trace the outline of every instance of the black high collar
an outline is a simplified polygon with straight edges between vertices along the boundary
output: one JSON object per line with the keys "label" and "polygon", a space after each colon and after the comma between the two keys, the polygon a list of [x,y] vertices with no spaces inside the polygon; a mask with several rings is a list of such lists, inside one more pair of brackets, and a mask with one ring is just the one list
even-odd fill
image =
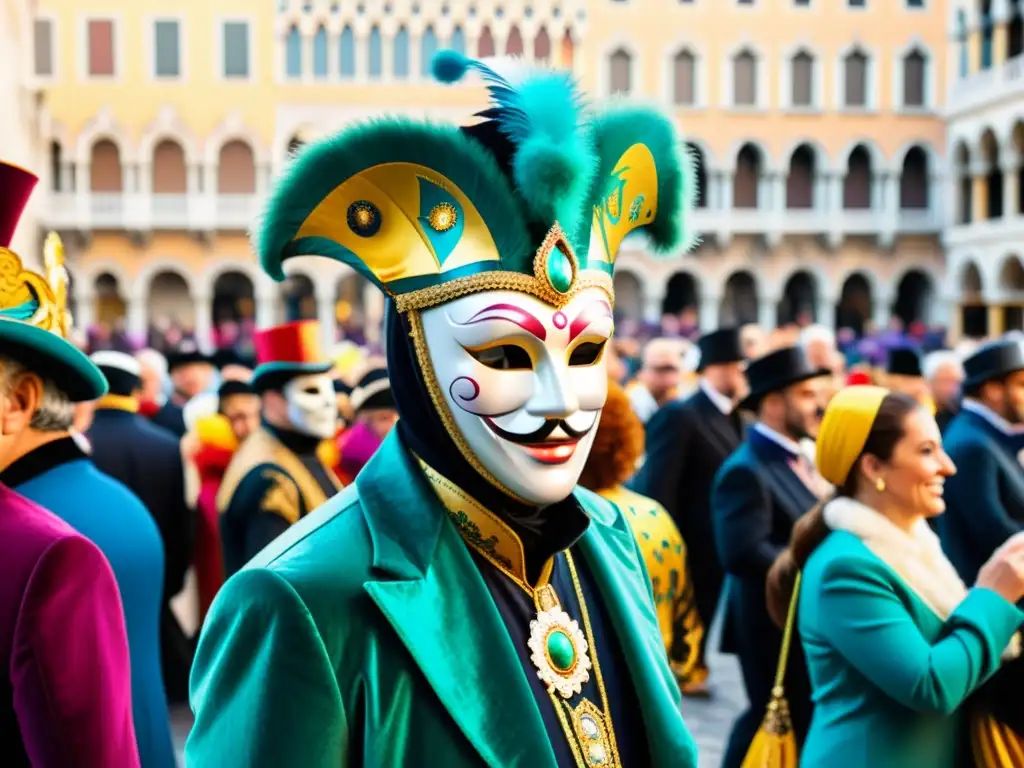
{"label": "black high collar", "polygon": [[264,421],[263,426],[280,442],[293,453],[300,456],[315,454],[322,440],[318,438],[287,429],[276,427]]}
{"label": "black high collar", "polygon": [[56,467],[72,461],[89,458],[71,436],[67,436],[42,445],[13,462],[7,469],[0,473],[0,482],[11,488],[15,488]]}

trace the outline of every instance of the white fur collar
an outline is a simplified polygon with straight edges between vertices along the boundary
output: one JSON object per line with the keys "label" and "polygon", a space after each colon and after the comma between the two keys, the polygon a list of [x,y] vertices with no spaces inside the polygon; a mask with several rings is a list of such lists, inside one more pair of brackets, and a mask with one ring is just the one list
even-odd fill
{"label": "white fur collar", "polygon": [[880,513],[850,498],[842,497],[830,501],[824,508],[824,520],[831,529],[847,531],[861,540],[865,546],[897,573],[909,588],[944,621],[966,596],[967,590],[957,573],[942,551],[938,538],[922,518],[909,533],[901,529]]}
{"label": "white fur collar", "polygon": [[[942,551],[940,541],[923,518],[918,522],[912,532],[903,531],[882,514],[850,498],[840,497],[827,503],[824,509],[824,519],[829,529],[847,531],[860,539],[865,546],[897,573],[904,582],[928,607],[944,621],[967,595],[967,589]],[[1021,654],[1022,643],[1020,632],[1014,634],[1002,655],[1004,660],[1015,658]]]}

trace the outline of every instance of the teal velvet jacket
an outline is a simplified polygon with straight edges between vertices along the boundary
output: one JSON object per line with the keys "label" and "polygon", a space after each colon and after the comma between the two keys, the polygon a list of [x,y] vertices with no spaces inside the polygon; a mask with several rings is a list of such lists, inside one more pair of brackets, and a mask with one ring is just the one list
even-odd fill
{"label": "teal velvet jacket", "polygon": [[1024,618],[1024,614],[992,591],[975,587],[944,622],[906,585],[904,581],[853,534],[834,530],[809,559],[803,574],[797,620],[810,674],[815,707],[812,723],[801,757],[801,765],[842,768],[953,768],[965,733],[966,714],[960,707],[964,700],[998,669],[1001,654]]}
{"label": "teal velvet jacket", "polygon": [[[539,709],[499,613],[464,542],[394,430],[351,486],[295,525],[223,586],[206,620],[192,673],[191,694],[196,720],[186,747],[186,765],[197,768],[337,768],[341,766],[490,766],[494,768],[555,768],[556,764]],[[627,522],[618,509],[583,489],[574,493],[593,520],[575,550],[586,560],[615,625],[641,707],[652,761],[657,766],[696,767],[696,747],[681,717],[679,690],[669,669],[642,560]]]}

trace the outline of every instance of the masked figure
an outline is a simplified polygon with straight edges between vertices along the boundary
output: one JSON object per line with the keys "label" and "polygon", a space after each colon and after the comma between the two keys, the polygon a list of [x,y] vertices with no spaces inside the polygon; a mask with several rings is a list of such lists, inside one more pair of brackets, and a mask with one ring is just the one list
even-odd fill
{"label": "masked figure", "polygon": [[339,441],[339,473],[342,478],[354,478],[376,451],[397,420],[397,410],[386,369],[372,369],[365,374],[353,390],[350,400],[356,422],[344,434]]}
{"label": "masked figure", "polygon": [[336,434],[337,413],[330,362],[325,362],[319,351],[320,328],[316,321],[298,321],[257,332],[255,340],[258,360],[251,387],[262,398],[263,424],[246,438],[229,464],[217,493],[225,571],[230,576],[287,528],[335,494],[341,487],[332,469],[324,463],[317,449]]}
{"label": "masked figure", "polygon": [[[81,453],[69,436],[76,404],[97,399],[108,391],[104,377],[88,358],[64,338],[68,326],[62,290],[50,281],[63,275],[62,252],[50,238],[47,242],[47,277],[23,268],[20,257],[7,247],[37,178],[23,169],[0,162],[0,503],[0,643],[3,668],[0,679],[4,692],[0,709],[0,748],[6,765],[57,768],[68,766],[140,766],[132,709],[132,672],[122,599],[110,564],[91,536],[62,515],[11,490],[19,472],[37,464],[53,445]],[[124,523],[123,511],[83,503],[78,488],[61,486],[60,491],[76,502],[81,513],[98,509]],[[154,642],[157,628],[157,592],[149,605]],[[152,527],[140,503],[137,514]],[[167,756],[173,759],[168,731]],[[154,528],[151,539],[159,547]],[[152,766],[167,765],[154,759]]]}
{"label": "masked figure", "polygon": [[696,766],[695,747],[679,712],[680,696],[667,661],[641,553],[621,510],[578,484],[607,392],[604,350],[612,333],[612,274],[618,246],[629,232],[643,228],[656,246],[676,252],[686,239],[681,214],[693,197],[691,169],[671,121],[643,108],[590,114],[569,74],[525,70],[519,62],[501,61],[488,66],[445,51],[434,60],[435,76],[450,82],[475,69],[490,87],[492,106],[477,125],[461,128],[396,119],[356,126],[303,150],[273,193],[256,243],[263,268],[279,280],[286,258],[312,253],[343,261],[371,279],[389,298],[385,326],[387,365],[400,419],[348,489],[283,536],[223,587],[207,619],[193,676],[193,706],[198,716],[185,753],[189,765],[245,766],[430,765],[445,766]]}

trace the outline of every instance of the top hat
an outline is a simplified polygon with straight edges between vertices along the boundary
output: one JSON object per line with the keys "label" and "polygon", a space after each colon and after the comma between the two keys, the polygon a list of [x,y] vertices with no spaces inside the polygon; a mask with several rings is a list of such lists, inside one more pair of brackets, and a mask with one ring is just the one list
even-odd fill
{"label": "top hat", "polygon": [[888,354],[886,372],[891,375],[897,375],[913,377],[923,377],[921,354],[915,349],[907,347],[891,349]]}
{"label": "top hat", "polygon": [[325,359],[321,349],[321,331],[319,322],[312,320],[299,320],[257,331],[253,337],[258,363],[253,375],[252,386],[258,392],[272,388],[297,375],[326,373],[333,368],[333,363]]}
{"label": "top hat", "polygon": [[129,396],[141,386],[141,365],[134,357],[126,353],[110,350],[94,352],[90,359],[101,371],[109,385],[109,392],[114,395]]}
{"label": "top hat", "polygon": [[832,375],[829,369],[813,367],[809,362],[802,348],[797,346],[778,349],[750,362],[746,370],[750,391],[746,398],[740,403],[740,407],[746,410],[755,410],[765,396],[782,390],[792,385],[809,379]]}
{"label": "top hat", "polygon": [[698,339],[699,361],[697,371],[703,371],[707,366],[740,362],[745,359],[743,352],[738,328],[726,328],[716,330],[703,335]]}
{"label": "top hat", "polygon": [[48,235],[44,250],[45,275],[25,269],[19,256],[9,248],[18,221],[38,180],[36,176],[16,166],[0,162],[0,253],[0,273],[4,278],[0,285],[0,342],[6,355],[33,371],[53,381],[72,402],[90,401],[103,396],[108,390],[107,380],[85,354],[64,338],[69,333],[70,317],[67,308],[68,277],[64,265],[63,245],[55,234]]}
{"label": "top hat", "polygon": [[965,378],[961,388],[966,391],[976,387],[988,381],[999,378],[1024,369],[1024,346],[1018,341],[1010,339],[1003,339],[984,345],[963,361]]}
{"label": "top hat", "polygon": [[188,365],[198,364],[213,365],[213,361],[211,357],[203,353],[196,343],[190,340],[185,340],[177,348],[166,355],[167,364],[169,372]]}
{"label": "top hat", "polygon": [[222,370],[227,367],[232,366],[240,366],[251,370],[255,368],[256,364],[251,357],[242,355],[232,348],[219,349],[211,356],[210,361],[218,370]]}

